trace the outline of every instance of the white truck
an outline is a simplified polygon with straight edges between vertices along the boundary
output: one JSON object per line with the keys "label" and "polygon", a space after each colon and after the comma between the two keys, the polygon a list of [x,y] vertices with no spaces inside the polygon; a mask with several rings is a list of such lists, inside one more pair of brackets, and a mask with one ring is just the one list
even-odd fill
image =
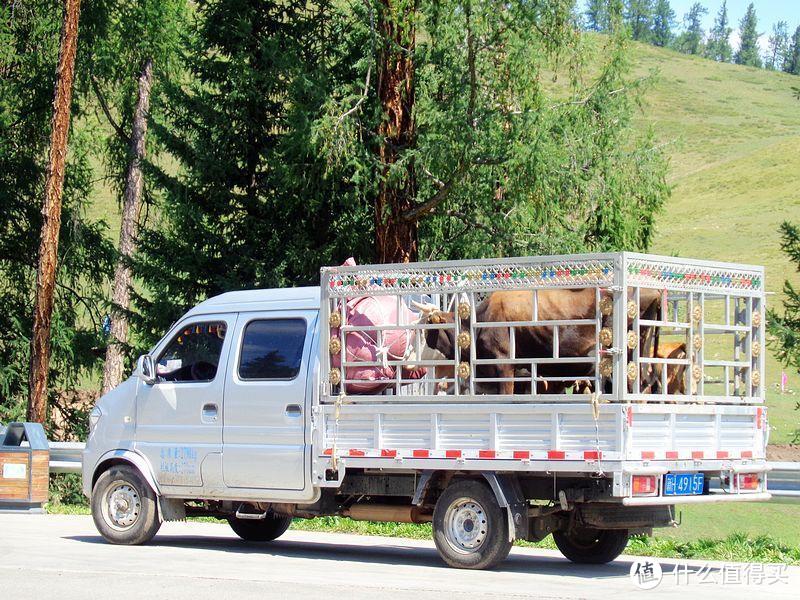
{"label": "white truck", "polygon": [[206,514],[225,519],[243,540],[264,542],[278,538],[295,518],[339,515],[362,520],[432,523],[435,545],[446,564],[462,568],[489,568],[505,558],[514,539],[541,540],[551,533],[563,555],[575,562],[604,563],[618,557],[632,534],[676,524],[674,504],[766,500],[766,411],[764,407],[764,273],[761,267],[627,253],[598,254],[322,268],[320,287],[229,292],[207,300],[188,311],[138,363],[133,376],[100,399],[90,415],[91,430],[83,457],[83,484],[98,531],[111,543],[136,544],[150,541],[164,521]]}

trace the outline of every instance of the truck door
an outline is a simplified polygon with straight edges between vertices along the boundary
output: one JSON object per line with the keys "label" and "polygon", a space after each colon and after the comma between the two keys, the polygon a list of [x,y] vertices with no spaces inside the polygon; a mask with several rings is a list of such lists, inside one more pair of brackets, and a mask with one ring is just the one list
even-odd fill
{"label": "truck door", "polygon": [[139,382],[137,393],[135,447],[149,459],[159,484],[170,486],[202,486],[201,465],[209,454],[222,452],[222,416],[225,373],[236,316],[221,314],[197,316],[182,323],[154,353],[158,381],[150,386]]}
{"label": "truck door", "polygon": [[240,313],[234,338],[238,342],[231,353],[225,390],[223,442],[223,479],[227,487],[287,490],[302,490],[305,486],[307,463],[305,436],[309,400],[306,396],[308,370],[317,315],[317,311],[271,311],[267,312]]}

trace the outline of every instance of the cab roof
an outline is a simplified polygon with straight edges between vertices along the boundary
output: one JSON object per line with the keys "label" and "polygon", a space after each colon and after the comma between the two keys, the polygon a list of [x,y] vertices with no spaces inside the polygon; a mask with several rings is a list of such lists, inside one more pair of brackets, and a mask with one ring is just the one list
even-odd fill
{"label": "cab roof", "polygon": [[246,312],[268,310],[318,310],[320,306],[320,287],[306,287],[248,290],[228,292],[208,299],[189,310],[183,317],[215,313]]}

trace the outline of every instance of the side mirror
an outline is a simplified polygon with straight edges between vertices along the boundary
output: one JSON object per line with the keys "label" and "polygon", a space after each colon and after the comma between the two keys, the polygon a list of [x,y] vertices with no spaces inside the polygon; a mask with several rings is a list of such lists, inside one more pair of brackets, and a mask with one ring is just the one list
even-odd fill
{"label": "side mirror", "polygon": [[156,381],[156,372],[154,360],[152,356],[148,354],[139,357],[137,364],[137,375],[145,384],[150,385],[154,384]]}

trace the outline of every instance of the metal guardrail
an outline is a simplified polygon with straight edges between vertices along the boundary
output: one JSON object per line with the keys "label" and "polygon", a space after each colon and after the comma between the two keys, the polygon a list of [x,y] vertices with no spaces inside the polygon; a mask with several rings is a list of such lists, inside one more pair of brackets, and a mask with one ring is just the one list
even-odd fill
{"label": "metal guardrail", "polygon": [[50,473],[80,473],[82,468],[82,453],[86,444],[79,442],[51,442],[49,444],[50,458],[49,465]]}
{"label": "metal guardrail", "polygon": [[[769,491],[772,495],[774,500],[795,501],[800,501],[800,462],[770,462],[771,469],[768,474],[768,481]],[[81,473],[82,454],[85,444],[80,442],[50,442],[50,473]]]}

